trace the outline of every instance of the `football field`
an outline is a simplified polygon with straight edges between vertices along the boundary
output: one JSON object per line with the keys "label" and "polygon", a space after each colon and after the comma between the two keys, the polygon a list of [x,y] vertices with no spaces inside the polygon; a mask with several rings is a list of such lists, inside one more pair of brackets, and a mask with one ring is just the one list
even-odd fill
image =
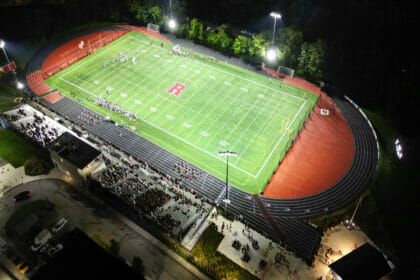
{"label": "football field", "polygon": [[[74,99],[104,116],[109,116],[116,122],[136,131],[139,135],[225,181],[226,159],[217,154],[222,151],[236,152],[237,156],[229,158],[229,183],[237,187],[252,193],[258,193],[264,188],[316,103],[318,96],[270,78],[191,51],[180,48],[186,55],[178,55],[169,53],[174,45],[140,33],[131,32],[53,76],[45,81],[49,86]],[[104,104],[115,109],[105,108]],[[118,113],[120,109],[126,113]]]}

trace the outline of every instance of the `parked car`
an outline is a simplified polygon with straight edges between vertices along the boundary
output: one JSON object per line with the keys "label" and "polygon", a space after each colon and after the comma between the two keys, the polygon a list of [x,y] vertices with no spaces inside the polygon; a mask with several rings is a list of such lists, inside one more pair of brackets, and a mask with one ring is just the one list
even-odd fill
{"label": "parked car", "polygon": [[31,193],[28,191],[23,191],[14,196],[14,202],[18,202],[23,200],[30,199],[31,197]]}
{"label": "parked car", "polygon": [[21,262],[16,266],[19,271],[23,274],[25,274],[28,270],[29,269],[28,265],[27,265],[23,262]]}
{"label": "parked car", "polygon": [[52,257],[58,252],[62,249],[63,249],[63,245],[60,243],[58,244],[54,247],[49,248],[47,252],[47,254],[50,256],[48,257]]}
{"label": "parked car", "polygon": [[37,251],[52,238],[52,234],[51,233],[48,229],[44,229],[34,238],[34,242],[31,248],[33,251]]}
{"label": "parked car", "polygon": [[46,252],[46,250],[50,248],[50,244],[48,243],[47,243],[44,245],[43,246],[39,251],[39,253],[44,254],[42,253]]}
{"label": "parked car", "polygon": [[8,247],[7,242],[3,239],[4,238],[0,236],[0,248],[2,251],[6,251]]}
{"label": "parked car", "polygon": [[68,221],[64,218],[60,218],[56,223],[52,229],[52,232],[55,233],[62,229],[67,223]]}

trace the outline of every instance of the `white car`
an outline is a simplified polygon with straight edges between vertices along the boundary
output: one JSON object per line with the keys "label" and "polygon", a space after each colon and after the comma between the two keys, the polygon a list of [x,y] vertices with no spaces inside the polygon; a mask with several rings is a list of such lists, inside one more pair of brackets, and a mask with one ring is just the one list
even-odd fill
{"label": "white car", "polygon": [[34,239],[34,241],[31,247],[31,248],[33,251],[37,251],[52,238],[52,236],[51,232],[47,229],[43,229]]}
{"label": "white car", "polygon": [[53,234],[54,233],[56,233],[60,230],[66,225],[68,221],[64,218],[60,218],[56,223],[52,229]]}

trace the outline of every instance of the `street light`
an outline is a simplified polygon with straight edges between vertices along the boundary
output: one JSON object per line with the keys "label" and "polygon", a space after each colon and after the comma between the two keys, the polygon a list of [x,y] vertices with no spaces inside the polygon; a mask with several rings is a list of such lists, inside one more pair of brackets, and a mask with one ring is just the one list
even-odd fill
{"label": "street light", "polygon": [[169,16],[168,27],[172,30],[174,30],[175,29],[177,25],[176,21],[172,18],[172,11],[171,4],[171,0],[169,2]]}
{"label": "street light", "polygon": [[175,20],[173,19],[169,19],[168,23],[168,27],[172,30],[176,28],[177,25]]}
{"label": "street light", "polygon": [[237,157],[237,154],[234,152],[227,151],[223,152],[219,152],[219,156],[226,156],[226,184],[225,195],[225,199],[222,201],[225,202],[225,214],[227,211],[227,204],[231,202],[230,201],[228,195],[228,176],[229,156],[233,157]]}
{"label": "street light", "polygon": [[272,61],[276,59],[277,57],[277,52],[275,48],[271,48],[267,50],[266,55],[267,59],[270,61]]}
{"label": "street light", "polygon": [[16,83],[17,89],[19,89],[19,90],[24,88],[24,84],[18,81]]}
{"label": "street light", "polygon": [[[4,55],[6,58],[8,64],[10,64],[10,61],[5,48],[5,41],[2,39],[0,39],[0,47],[3,51]],[[18,80],[16,76],[16,72],[13,68],[12,71],[12,72],[14,76],[16,83],[16,85],[18,89],[22,89],[23,88],[23,84],[20,82]]]}
{"label": "street light", "polygon": [[5,41],[2,39],[0,39],[0,48],[2,49],[8,63],[9,64],[10,62],[7,54],[5,48]]}
{"label": "street light", "polygon": [[362,201],[363,197],[363,195],[361,195],[356,206],[354,211],[350,220],[346,219],[345,222],[345,226],[346,226],[348,230],[354,229],[356,226],[355,222],[354,224],[354,219],[357,212]]}
{"label": "street light", "polygon": [[270,61],[272,61],[276,59],[277,57],[277,52],[275,48],[274,47],[275,37],[276,23],[277,19],[280,19],[281,17],[280,13],[272,12],[271,11],[270,16],[274,18],[274,22],[273,35],[272,44],[271,48],[267,50],[266,55],[267,59]]}

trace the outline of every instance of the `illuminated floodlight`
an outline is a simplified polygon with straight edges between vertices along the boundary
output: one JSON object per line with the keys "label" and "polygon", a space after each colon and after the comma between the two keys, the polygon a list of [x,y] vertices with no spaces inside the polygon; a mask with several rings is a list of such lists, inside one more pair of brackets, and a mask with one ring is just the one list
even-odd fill
{"label": "illuminated floodlight", "polygon": [[177,24],[175,20],[174,19],[170,19],[168,22],[168,27],[173,30],[174,29],[176,28]]}
{"label": "illuminated floodlight", "polygon": [[24,88],[24,84],[18,81],[16,83],[17,89],[23,89]]}
{"label": "illuminated floodlight", "polygon": [[271,49],[268,49],[266,53],[266,57],[269,61],[273,61],[277,59],[277,51],[273,48],[269,48]]}
{"label": "illuminated floodlight", "polygon": [[271,16],[277,19],[277,18],[281,18],[281,15],[279,13],[275,12],[271,12],[270,15]]}
{"label": "illuminated floodlight", "polygon": [[232,203],[231,202],[231,200],[227,199],[223,199],[223,203],[228,204]]}
{"label": "illuminated floodlight", "polygon": [[2,39],[0,39],[0,48],[4,48],[5,44],[5,41]]}
{"label": "illuminated floodlight", "polygon": [[403,149],[401,141],[397,138],[395,142],[395,151],[398,158],[398,159],[402,159],[403,155]]}
{"label": "illuminated floodlight", "polygon": [[221,156],[230,156],[237,157],[237,154],[235,152],[231,152],[227,151],[225,152],[219,152],[218,155]]}

